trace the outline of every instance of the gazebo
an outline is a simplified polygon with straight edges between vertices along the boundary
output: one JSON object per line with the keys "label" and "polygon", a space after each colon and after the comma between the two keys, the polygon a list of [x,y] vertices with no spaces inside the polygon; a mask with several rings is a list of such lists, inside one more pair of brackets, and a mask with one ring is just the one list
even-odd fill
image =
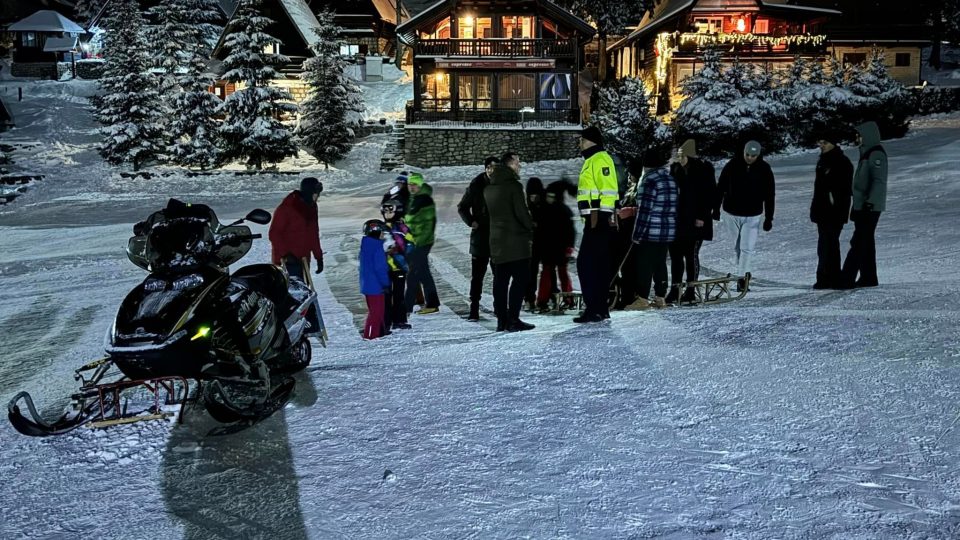
{"label": "gazebo", "polygon": [[[79,37],[86,32],[81,26],[56,11],[48,10],[40,10],[25,18],[10,25],[7,30],[16,34],[13,70],[17,76],[17,64],[44,65],[44,73],[56,75],[56,63],[60,61],[74,61]],[[44,76],[35,69],[20,69],[22,76]],[[53,67],[52,71],[47,71],[51,63]]]}

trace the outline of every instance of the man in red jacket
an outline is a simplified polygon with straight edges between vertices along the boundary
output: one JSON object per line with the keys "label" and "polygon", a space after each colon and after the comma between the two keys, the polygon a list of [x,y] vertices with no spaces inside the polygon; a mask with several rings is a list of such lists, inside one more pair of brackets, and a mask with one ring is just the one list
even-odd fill
{"label": "man in red jacket", "polygon": [[276,265],[284,265],[290,275],[305,279],[309,268],[309,258],[312,253],[317,262],[316,274],[323,271],[323,252],[320,244],[317,205],[317,200],[323,188],[319,180],[313,177],[307,177],[301,181],[299,190],[292,191],[275,210],[269,232],[269,237],[272,247],[272,262]]}

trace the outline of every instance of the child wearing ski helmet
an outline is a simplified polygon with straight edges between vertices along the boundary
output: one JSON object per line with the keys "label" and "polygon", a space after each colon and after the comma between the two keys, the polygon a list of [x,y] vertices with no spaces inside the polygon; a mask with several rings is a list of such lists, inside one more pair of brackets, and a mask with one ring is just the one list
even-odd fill
{"label": "child wearing ski helmet", "polygon": [[364,296],[368,307],[368,312],[363,331],[363,339],[377,339],[389,332],[385,327],[385,294],[389,293],[390,285],[387,261],[384,252],[383,236],[388,232],[386,224],[380,220],[369,220],[364,223],[359,259],[359,279],[361,292]]}
{"label": "child wearing ski helmet", "polygon": [[404,204],[401,200],[391,199],[381,204],[381,214],[388,230],[389,239],[386,243],[391,292],[386,298],[386,327],[394,329],[408,329],[412,327],[407,320],[407,313],[404,300],[406,280],[409,269],[406,257],[415,245],[409,227],[403,222]]}

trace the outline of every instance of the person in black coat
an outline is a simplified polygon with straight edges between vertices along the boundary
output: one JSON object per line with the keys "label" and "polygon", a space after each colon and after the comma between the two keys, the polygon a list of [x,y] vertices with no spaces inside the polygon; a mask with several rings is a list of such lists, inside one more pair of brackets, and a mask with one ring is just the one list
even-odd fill
{"label": "person in black coat", "polygon": [[561,180],[552,183],[546,188],[543,205],[540,211],[536,230],[541,232],[539,250],[542,268],[536,300],[537,310],[544,312],[550,309],[549,302],[558,278],[560,283],[560,292],[573,292],[572,284],[568,271],[568,261],[572,256],[575,244],[576,232],[573,220],[573,213],[564,200],[564,192],[568,191],[570,184]]}
{"label": "person in black coat", "polygon": [[821,152],[816,168],[813,196],[810,209],[810,219],[818,227],[818,243],[817,248],[818,264],[814,289],[824,289],[835,288],[841,285],[840,235],[850,213],[854,170],[851,162],[844,154],[838,144],[841,138],[838,131],[830,130],[821,134],[817,141]]}
{"label": "person in black coat", "polygon": [[674,304],[678,299],[687,302],[694,300],[694,290],[689,286],[680,297],[679,287],[683,280],[684,271],[688,282],[699,279],[700,266],[699,253],[703,242],[713,240],[713,226],[711,217],[717,194],[715,171],[710,163],[698,158],[695,141],[690,138],[677,149],[676,160],[671,167],[671,173],[677,184],[679,191],[676,238],[670,245],[671,272],[672,288],[664,301]]}
{"label": "person in black coat", "polygon": [[536,177],[532,177],[527,181],[526,190],[527,205],[534,223],[534,233],[530,263],[530,273],[525,294],[525,300],[528,310],[534,311],[537,292],[537,278],[539,274],[541,261],[541,246],[544,242],[543,236],[549,233],[539,225],[544,204],[544,196],[545,192],[542,180]]}
{"label": "person in black coat", "polygon": [[772,230],[775,206],[775,179],[771,167],[761,156],[762,148],[758,142],[750,141],[744,146],[742,154],[734,156],[722,169],[718,182],[718,194],[713,216],[714,221],[721,221],[721,208],[723,212],[723,222],[730,237],[735,239],[734,245],[737,263],[738,291],[743,291],[752,268],[752,262],[762,223],[763,231],[768,232]]}
{"label": "person in black coat", "polygon": [[484,172],[475,177],[470,183],[464,193],[458,205],[458,213],[465,224],[471,227],[470,242],[470,253],[472,257],[471,272],[469,321],[479,321],[479,304],[482,293],[483,284],[488,266],[492,268],[490,256],[490,232],[489,215],[483,194],[490,181],[491,175],[499,162],[498,158],[491,156],[484,159]]}

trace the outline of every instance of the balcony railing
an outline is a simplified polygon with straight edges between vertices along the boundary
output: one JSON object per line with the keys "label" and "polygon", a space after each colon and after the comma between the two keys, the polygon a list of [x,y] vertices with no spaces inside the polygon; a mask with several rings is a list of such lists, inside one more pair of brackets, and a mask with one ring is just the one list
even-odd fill
{"label": "balcony railing", "polygon": [[488,39],[423,39],[415,43],[414,51],[416,56],[473,57],[512,58],[519,57],[546,58],[573,57],[577,52],[572,39]]}
{"label": "balcony railing", "polygon": [[407,124],[424,123],[436,123],[453,125],[484,124],[520,124],[536,126],[577,124],[579,120],[578,110],[569,109],[547,110],[523,113],[515,109],[487,109],[446,111],[416,110],[408,105],[406,119]]}

